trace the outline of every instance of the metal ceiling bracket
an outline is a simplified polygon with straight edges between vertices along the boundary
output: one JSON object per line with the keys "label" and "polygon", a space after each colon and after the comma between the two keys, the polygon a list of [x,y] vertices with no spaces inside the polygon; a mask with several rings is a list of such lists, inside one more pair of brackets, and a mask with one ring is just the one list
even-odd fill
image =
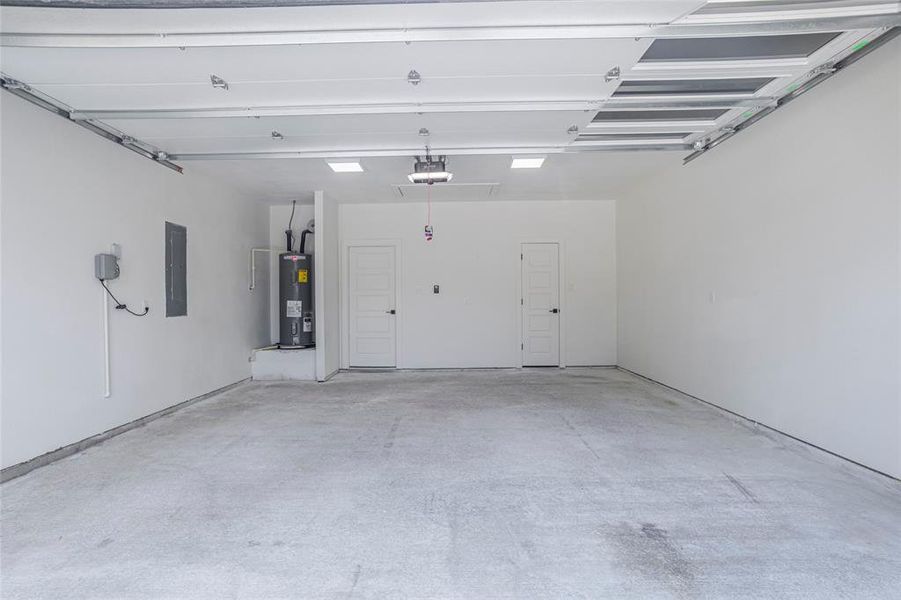
{"label": "metal ceiling bracket", "polygon": [[416,86],[421,82],[421,75],[415,70],[411,70],[407,76],[407,80],[411,85]]}
{"label": "metal ceiling bracket", "polygon": [[214,74],[210,74],[210,78],[213,89],[214,88],[225,90],[229,90],[229,85],[226,80]]}
{"label": "metal ceiling bracket", "polygon": [[616,66],[608,71],[604,76],[605,82],[609,82],[619,80],[621,76],[621,70],[619,66]]}
{"label": "metal ceiling bracket", "polygon": [[15,90],[21,90],[30,91],[31,88],[26,84],[22,82],[15,79],[3,76],[2,81],[2,87],[6,89]]}
{"label": "metal ceiling bracket", "polygon": [[836,72],[836,67],[831,63],[826,63],[814,69],[809,73],[811,78],[824,74],[832,74]]}

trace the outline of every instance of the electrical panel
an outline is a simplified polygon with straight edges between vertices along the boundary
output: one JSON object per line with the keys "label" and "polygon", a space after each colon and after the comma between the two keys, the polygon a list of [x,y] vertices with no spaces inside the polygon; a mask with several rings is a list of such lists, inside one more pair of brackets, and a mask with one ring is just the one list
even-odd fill
{"label": "electrical panel", "polygon": [[166,317],[187,316],[187,281],[186,276],[187,262],[186,227],[172,223],[165,222],[165,252],[166,310]]}

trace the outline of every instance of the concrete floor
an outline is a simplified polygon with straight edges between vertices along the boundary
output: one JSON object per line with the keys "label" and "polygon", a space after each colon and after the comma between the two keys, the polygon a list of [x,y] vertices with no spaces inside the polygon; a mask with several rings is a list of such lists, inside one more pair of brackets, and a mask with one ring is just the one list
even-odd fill
{"label": "concrete floor", "polygon": [[901,484],[735,418],[626,373],[605,369],[341,374],[330,383],[252,383],[159,420],[2,486],[2,597],[14,598],[210,598],[472,598],[476,599],[649,598],[894,598],[901,598]]}

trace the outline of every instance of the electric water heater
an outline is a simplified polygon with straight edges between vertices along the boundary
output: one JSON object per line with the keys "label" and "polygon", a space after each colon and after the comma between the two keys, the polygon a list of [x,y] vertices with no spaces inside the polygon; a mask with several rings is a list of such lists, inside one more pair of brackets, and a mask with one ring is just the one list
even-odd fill
{"label": "electric water heater", "polygon": [[313,287],[314,279],[312,255],[292,252],[279,254],[279,278],[280,328],[279,347],[310,347],[315,344],[314,331],[314,320]]}

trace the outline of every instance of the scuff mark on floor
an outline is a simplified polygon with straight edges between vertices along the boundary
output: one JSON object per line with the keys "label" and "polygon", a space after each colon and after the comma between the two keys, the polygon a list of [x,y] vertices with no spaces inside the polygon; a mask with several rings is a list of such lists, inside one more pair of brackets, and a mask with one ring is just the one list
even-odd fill
{"label": "scuff mark on floor", "polygon": [[346,596],[347,600],[351,598],[359,582],[362,570],[362,564],[357,564],[355,568],[353,573],[351,587]]}
{"label": "scuff mark on floor", "polygon": [[612,543],[619,553],[621,563],[628,568],[637,572],[646,580],[653,580],[679,598],[694,598],[698,596],[695,568],[691,561],[685,557],[678,543],[673,540],[669,532],[654,523],[646,522],[634,526],[624,522],[604,536]]}
{"label": "scuff mark on floor", "polygon": [[577,436],[580,441],[584,446],[597,460],[601,460],[601,458],[598,454],[593,448],[585,439],[582,435],[574,426],[565,416],[561,414],[560,416],[563,421],[570,430]]}
{"label": "scuff mark on floor", "polygon": [[390,452],[395,442],[396,434],[397,430],[402,419],[402,416],[397,416],[394,421],[388,435],[383,447],[386,455]]}
{"label": "scuff mark on floor", "polygon": [[741,481],[727,473],[723,473],[724,475],[735,488],[739,490],[748,500],[758,505],[759,500]]}

